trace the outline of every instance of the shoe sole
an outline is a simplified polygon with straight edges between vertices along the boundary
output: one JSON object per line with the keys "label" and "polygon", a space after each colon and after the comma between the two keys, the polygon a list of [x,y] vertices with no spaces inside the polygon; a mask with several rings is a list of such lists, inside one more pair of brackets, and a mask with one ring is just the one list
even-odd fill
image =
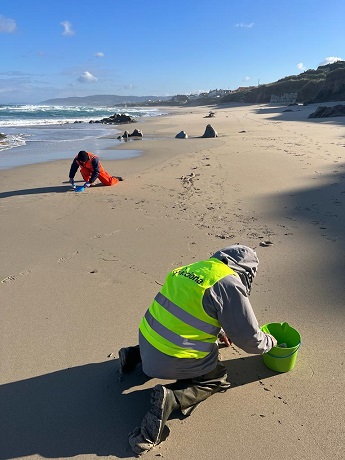
{"label": "shoe sole", "polygon": [[150,401],[152,406],[149,412],[145,416],[140,427],[135,428],[129,435],[129,444],[134,452],[139,455],[150,450],[158,444],[160,443],[161,436],[165,425],[163,422],[163,417],[165,405],[168,393],[166,388],[160,385],[158,385],[153,388]]}

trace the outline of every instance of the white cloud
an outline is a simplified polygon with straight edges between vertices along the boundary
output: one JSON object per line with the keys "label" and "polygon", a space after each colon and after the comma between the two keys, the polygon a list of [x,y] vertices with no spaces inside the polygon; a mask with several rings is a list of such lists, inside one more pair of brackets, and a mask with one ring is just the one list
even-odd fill
{"label": "white cloud", "polygon": [[239,23],[235,24],[235,27],[246,28],[252,28],[254,25],[254,23],[252,22],[247,24],[243,23]]}
{"label": "white cloud", "polygon": [[320,65],[324,65],[331,64],[338,61],[342,61],[344,59],[337,57],[328,57],[324,59],[320,64]]}
{"label": "white cloud", "polygon": [[64,32],[63,30],[62,35],[69,36],[74,35],[75,33],[72,28],[72,24],[67,20],[60,22],[60,25],[62,25],[64,29]]}
{"label": "white cloud", "polygon": [[104,57],[104,53],[102,52],[98,52],[94,54],[96,55],[94,56],[99,57]]}
{"label": "white cloud", "polygon": [[248,82],[250,79],[249,75],[248,77],[247,75],[243,80],[243,81]]}
{"label": "white cloud", "polygon": [[297,64],[297,69],[301,71],[307,70],[306,69],[306,68],[302,62]]}
{"label": "white cloud", "polygon": [[7,18],[2,15],[0,15],[0,33],[11,33],[15,32],[17,27],[16,24],[15,20],[11,19],[12,18]]}
{"label": "white cloud", "polygon": [[97,78],[90,73],[91,72],[86,71],[76,79],[81,83],[88,83],[97,81]]}

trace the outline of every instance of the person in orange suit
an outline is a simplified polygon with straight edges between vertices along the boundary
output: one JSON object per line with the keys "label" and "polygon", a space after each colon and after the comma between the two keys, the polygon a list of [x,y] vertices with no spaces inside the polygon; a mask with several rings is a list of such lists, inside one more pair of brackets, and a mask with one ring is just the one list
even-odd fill
{"label": "person in orange suit", "polygon": [[85,182],[84,187],[91,187],[98,178],[102,184],[106,186],[112,186],[119,182],[123,180],[122,177],[118,177],[109,175],[104,169],[98,157],[92,153],[84,151],[80,151],[73,161],[70,168],[69,177],[69,181],[74,188],[74,178],[78,168],[80,168],[80,172]]}

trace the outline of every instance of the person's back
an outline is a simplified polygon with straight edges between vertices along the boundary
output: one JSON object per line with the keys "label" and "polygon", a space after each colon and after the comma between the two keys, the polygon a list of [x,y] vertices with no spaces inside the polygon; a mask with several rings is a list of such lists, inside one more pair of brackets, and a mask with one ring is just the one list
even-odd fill
{"label": "person's back", "polygon": [[162,289],[145,315],[140,326],[139,341],[143,370],[149,376],[166,379],[179,379],[192,378],[207,373],[213,369],[218,358],[217,336],[222,327],[234,343],[249,353],[265,353],[271,346],[271,342],[260,329],[248,298],[249,290],[245,278],[254,277],[258,266],[258,259],[254,251],[249,248],[237,245],[217,252],[210,259],[179,268],[168,274]]}

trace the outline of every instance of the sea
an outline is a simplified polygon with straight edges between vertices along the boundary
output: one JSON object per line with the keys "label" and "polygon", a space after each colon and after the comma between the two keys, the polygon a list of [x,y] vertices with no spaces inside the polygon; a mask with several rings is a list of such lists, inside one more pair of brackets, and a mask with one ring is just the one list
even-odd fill
{"label": "sea", "polygon": [[126,130],[134,130],[136,125],[108,125],[100,123],[90,123],[110,116],[116,113],[126,114],[136,118],[161,116],[167,114],[156,108],[136,107],[126,108],[120,107],[55,106],[45,105],[12,104],[14,105],[0,105],[0,169],[7,169],[19,166],[64,159],[72,159],[81,150],[86,150],[98,155],[102,159],[125,159],[140,155],[140,150],[133,148],[133,150],[121,150],[121,141],[116,138]]}

